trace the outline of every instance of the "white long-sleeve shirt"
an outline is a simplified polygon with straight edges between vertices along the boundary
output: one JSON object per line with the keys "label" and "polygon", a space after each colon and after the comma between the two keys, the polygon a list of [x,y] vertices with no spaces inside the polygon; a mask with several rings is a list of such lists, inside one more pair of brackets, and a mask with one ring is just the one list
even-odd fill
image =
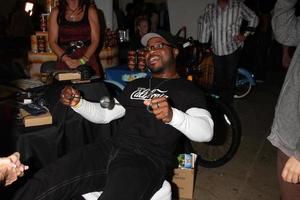
{"label": "white long-sleeve shirt", "polygon": [[[168,124],[172,126],[178,130],[191,140],[198,142],[206,142],[210,141],[213,135],[213,121],[210,114],[207,110],[199,108],[190,108],[185,113],[175,108],[172,108],[173,114],[173,118]],[[81,99],[77,107],[73,107],[73,110],[78,113],[86,119],[94,123],[108,123],[114,120],[122,117],[125,115],[126,111],[124,107],[120,105],[115,105],[115,107],[111,110],[106,109],[101,107],[99,103],[90,102],[83,99]]]}

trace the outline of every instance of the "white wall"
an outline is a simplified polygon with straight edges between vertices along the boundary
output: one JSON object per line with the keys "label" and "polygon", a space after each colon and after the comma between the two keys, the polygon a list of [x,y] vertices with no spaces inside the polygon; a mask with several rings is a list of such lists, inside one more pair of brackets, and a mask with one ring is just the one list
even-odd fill
{"label": "white wall", "polygon": [[126,13],[126,6],[128,3],[132,3],[134,1],[132,0],[119,0],[119,8],[124,11],[125,15]]}
{"label": "white wall", "polygon": [[112,28],[113,26],[113,1],[111,0],[95,0],[95,2],[98,8],[99,8],[103,11],[105,18],[107,28]]}
{"label": "white wall", "polygon": [[216,0],[168,0],[168,6],[170,22],[171,30],[172,34],[176,34],[179,29],[184,26],[188,27],[187,28],[187,37],[192,36],[195,40],[197,37],[197,21],[200,15],[202,15],[205,8],[208,2],[209,3],[214,1]]}

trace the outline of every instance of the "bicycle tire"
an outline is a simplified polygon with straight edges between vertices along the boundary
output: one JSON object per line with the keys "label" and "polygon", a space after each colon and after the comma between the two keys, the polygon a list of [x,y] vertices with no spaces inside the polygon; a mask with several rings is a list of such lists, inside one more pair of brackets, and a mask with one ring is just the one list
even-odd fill
{"label": "bicycle tire", "polygon": [[[186,140],[185,144],[185,148],[188,152],[192,152],[198,154],[197,163],[199,165],[208,168],[212,168],[219,167],[225,164],[233,158],[237,151],[239,147],[241,139],[241,127],[239,119],[235,111],[232,107],[225,104],[218,100],[215,99],[208,102],[208,109],[211,113],[214,124],[214,135],[213,139],[209,142],[205,143],[200,143]],[[211,151],[220,150],[222,148],[226,151],[218,151],[219,155],[215,155],[209,154],[212,152],[203,152],[207,150]],[[224,127],[225,125],[229,125],[225,131]],[[220,134],[226,131],[226,135]],[[227,147],[228,143],[229,141],[229,146]],[[224,146],[227,148],[223,148]]]}
{"label": "bicycle tire", "polygon": [[249,78],[244,75],[245,74],[238,73],[237,75],[236,86],[235,91],[234,98],[238,98],[236,99],[242,98],[246,96],[250,93],[252,86],[251,82],[247,79]]}

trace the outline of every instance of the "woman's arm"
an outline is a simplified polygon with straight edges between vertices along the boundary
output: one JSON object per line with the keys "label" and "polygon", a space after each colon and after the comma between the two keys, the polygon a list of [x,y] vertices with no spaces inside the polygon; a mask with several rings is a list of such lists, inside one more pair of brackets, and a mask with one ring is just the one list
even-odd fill
{"label": "woman's arm", "polygon": [[297,18],[295,14],[295,6],[297,2],[297,0],[278,0],[275,6],[274,11],[274,15],[272,19],[272,25],[274,32],[276,40],[282,44],[288,46],[297,46],[299,42],[300,38],[300,18]]}
{"label": "woman's arm", "polygon": [[91,43],[88,48],[84,55],[85,58],[89,59],[95,52],[98,47],[100,40],[100,30],[99,19],[98,15],[97,8],[94,7],[96,6],[90,6],[89,8],[88,17],[90,25],[91,31]]}
{"label": "woman's arm", "polygon": [[291,60],[291,56],[289,54],[289,49],[290,47],[283,45],[282,46],[282,64],[283,68],[287,69],[289,67]]}
{"label": "woman's arm", "polygon": [[58,40],[59,26],[57,22],[57,20],[59,12],[58,8],[54,8],[51,12],[49,21],[49,25],[48,30],[49,30],[48,37],[48,41],[50,46],[52,50],[58,57],[58,59],[66,63],[69,68],[75,68],[79,66],[80,65],[80,61],[79,60],[70,58],[69,56],[65,54],[65,52],[58,44]]}
{"label": "woman's arm", "polygon": [[[57,7],[51,10],[48,26],[48,30],[49,32],[48,34],[48,38],[49,44],[52,50],[58,57],[58,58],[62,59],[64,59],[60,57],[64,54],[64,50],[63,49],[59,47],[58,42],[58,33],[59,27],[57,21],[59,11]],[[62,56],[66,59],[68,56],[66,55],[64,56]]]}

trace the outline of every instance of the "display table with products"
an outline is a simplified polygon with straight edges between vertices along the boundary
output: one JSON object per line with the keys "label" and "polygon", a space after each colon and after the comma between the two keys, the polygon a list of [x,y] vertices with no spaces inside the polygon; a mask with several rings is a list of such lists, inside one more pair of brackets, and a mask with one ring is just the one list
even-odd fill
{"label": "display table with products", "polygon": [[[57,55],[51,50],[48,40],[48,33],[45,29],[44,31],[36,31],[34,35],[31,36],[31,51],[28,52],[28,58],[29,64],[28,68],[31,78],[36,78],[40,77],[40,68],[43,63],[49,61],[58,61]],[[105,35],[104,46],[98,51],[94,52],[98,54],[98,58],[97,58],[103,69],[103,70],[119,65],[119,49],[117,37],[115,32],[109,29],[105,29]]]}
{"label": "display table with products", "polygon": [[[112,124],[95,124],[88,121],[73,111],[70,107],[66,106],[59,102],[59,96],[64,84],[54,84],[42,89],[43,95],[48,105],[48,107],[53,117],[53,124],[31,127],[25,127],[19,119],[13,127],[12,133],[15,143],[15,150],[20,152],[22,156],[22,161],[36,169],[42,168],[67,153],[78,149],[87,144],[106,138],[111,137],[112,131]],[[77,84],[71,85],[80,90],[84,98],[90,101],[99,102],[100,97],[109,95],[109,93],[102,81],[82,84]]]}
{"label": "display table with products", "polygon": [[[42,64],[42,63],[50,61],[57,61],[57,55],[52,52],[43,52],[35,53],[29,50],[28,55],[28,63],[29,61],[28,69],[31,77],[34,78],[39,78],[40,76],[40,68]],[[104,70],[119,65],[118,51],[118,47],[116,46],[114,47],[107,47],[102,49],[99,54],[99,59]]]}
{"label": "display table with products", "polygon": [[28,68],[31,78],[39,78],[40,76],[40,68],[42,64],[43,63],[49,61],[56,61],[57,59],[57,58],[56,54],[48,52],[40,53],[34,53],[30,51],[29,53],[28,51],[28,61],[29,63]]}
{"label": "display table with products", "polygon": [[115,47],[106,47],[102,48],[99,54],[99,57],[101,65],[103,69],[104,70],[105,70],[112,67],[117,66],[119,63],[119,51],[118,46],[113,46]]}
{"label": "display table with products", "polygon": [[31,36],[31,51],[28,52],[28,64],[29,62],[28,69],[29,73],[31,77],[32,78],[36,79],[40,77],[40,68],[42,64],[43,63],[49,61],[56,61],[57,59],[57,55],[51,51],[48,40],[48,32],[46,31],[36,31],[34,35]]}

